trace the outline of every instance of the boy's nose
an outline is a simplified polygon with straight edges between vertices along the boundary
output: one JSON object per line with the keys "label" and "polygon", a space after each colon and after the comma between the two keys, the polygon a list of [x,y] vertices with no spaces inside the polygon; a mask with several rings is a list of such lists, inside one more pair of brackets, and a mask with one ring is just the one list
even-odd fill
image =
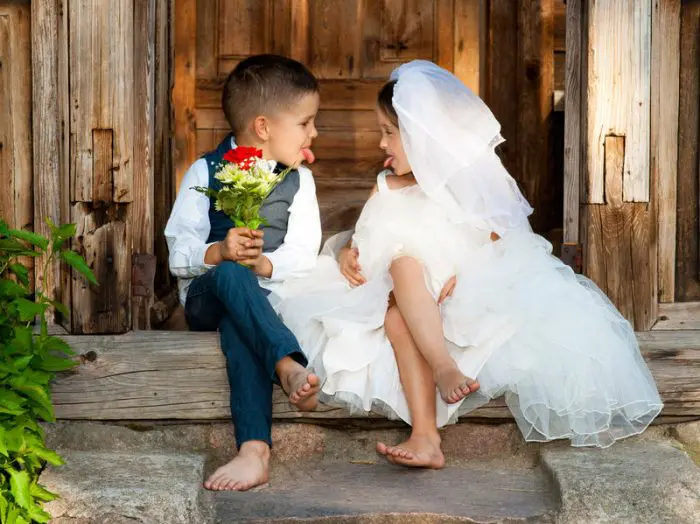
{"label": "boy's nose", "polygon": [[313,126],[310,136],[313,140],[314,139],[318,136],[318,132],[315,126]]}

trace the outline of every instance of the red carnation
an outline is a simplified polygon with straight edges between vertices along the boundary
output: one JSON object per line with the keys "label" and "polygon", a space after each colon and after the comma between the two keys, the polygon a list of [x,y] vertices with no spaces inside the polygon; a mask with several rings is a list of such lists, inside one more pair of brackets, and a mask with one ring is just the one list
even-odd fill
{"label": "red carnation", "polygon": [[262,158],[262,151],[254,147],[246,147],[242,146],[230,150],[223,155],[223,159],[229,162],[242,165],[245,169],[252,163],[248,161],[255,158]]}

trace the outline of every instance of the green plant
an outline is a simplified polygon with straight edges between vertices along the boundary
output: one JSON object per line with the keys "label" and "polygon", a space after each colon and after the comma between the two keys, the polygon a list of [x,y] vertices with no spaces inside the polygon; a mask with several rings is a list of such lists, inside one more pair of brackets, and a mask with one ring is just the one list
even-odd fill
{"label": "green plant", "polygon": [[76,362],[66,357],[74,354],[62,339],[48,334],[46,315],[50,307],[64,314],[68,313],[64,305],[49,298],[38,287],[32,294],[28,267],[21,263],[21,257],[37,257],[44,255],[45,271],[56,257],[68,264],[95,284],[95,277],[81,256],[77,253],[64,247],[65,243],[75,235],[76,229],[73,224],[57,226],[50,221],[51,239],[32,232],[11,229],[0,219],[0,521],[4,524],[48,523],[50,515],[42,509],[43,503],[58,497],[37,483],[39,475],[47,463],[58,465],[63,463],[59,455],[46,447],[43,430],[38,422],[55,420],[49,385],[55,373],[73,367]]}

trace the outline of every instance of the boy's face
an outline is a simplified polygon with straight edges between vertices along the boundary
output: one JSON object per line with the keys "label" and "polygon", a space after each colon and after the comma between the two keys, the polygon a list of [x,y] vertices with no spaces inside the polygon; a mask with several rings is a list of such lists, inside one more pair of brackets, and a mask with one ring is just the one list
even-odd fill
{"label": "boy's face", "polygon": [[400,135],[400,131],[379,107],[377,111],[378,122],[381,129],[381,140],[379,145],[386,156],[384,167],[392,170],[395,175],[401,176],[411,173],[411,168],[404,150]]}
{"label": "boy's face", "polygon": [[306,158],[301,150],[310,148],[313,140],[318,135],[315,125],[315,118],[319,110],[320,98],[318,93],[309,93],[302,96],[292,107],[279,111],[272,117],[268,119],[267,157],[289,166],[297,166]]}

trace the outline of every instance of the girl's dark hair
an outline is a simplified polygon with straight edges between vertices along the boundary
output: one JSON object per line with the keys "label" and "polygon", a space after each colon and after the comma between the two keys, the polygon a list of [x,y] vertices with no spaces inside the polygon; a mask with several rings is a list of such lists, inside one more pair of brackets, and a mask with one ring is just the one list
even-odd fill
{"label": "girl's dark hair", "polygon": [[397,127],[399,126],[398,117],[392,102],[396,80],[393,80],[386,83],[379,92],[378,99],[378,106],[382,112],[386,115],[393,124]]}

